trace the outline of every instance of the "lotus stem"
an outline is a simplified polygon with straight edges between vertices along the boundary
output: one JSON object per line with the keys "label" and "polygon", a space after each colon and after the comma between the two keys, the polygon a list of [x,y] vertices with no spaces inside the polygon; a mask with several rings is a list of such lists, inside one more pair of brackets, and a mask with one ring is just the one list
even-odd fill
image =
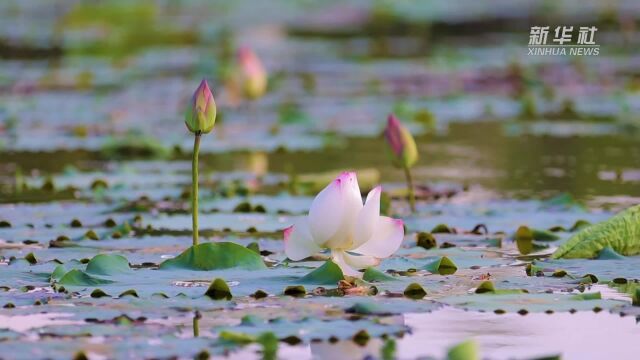
{"label": "lotus stem", "polygon": [[193,246],[197,246],[199,241],[198,209],[198,187],[199,183],[198,174],[198,161],[201,133],[196,131],[195,135],[192,162],[192,194],[191,198],[192,216],[193,240]]}
{"label": "lotus stem", "polygon": [[409,201],[411,212],[414,213],[416,212],[415,202],[415,198],[413,182],[411,174],[409,167],[404,166],[404,170],[407,184]]}
{"label": "lotus stem", "polygon": [[199,311],[196,311],[193,318],[193,336],[195,337],[199,337],[199,321],[202,316],[201,315]]}

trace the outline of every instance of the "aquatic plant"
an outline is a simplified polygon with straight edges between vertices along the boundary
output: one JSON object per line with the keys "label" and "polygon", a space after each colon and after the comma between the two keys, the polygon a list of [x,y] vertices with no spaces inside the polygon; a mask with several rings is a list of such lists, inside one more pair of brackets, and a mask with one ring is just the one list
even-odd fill
{"label": "aquatic plant", "polygon": [[285,253],[292,260],[301,260],[325,249],[330,249],[332,259],[341,269],[344,274],[353,277],[363,276],[358,270],[377,265],[381,259],[389,257],[398,250],[404,237],[403,221],[380,215],[380,204],[381,186],[376,187],[370,191],[363,206],[361,194],[355,172],[343,172],[317,195],[311,205],[308,216],[300,219],[293,225],[284,230]]}
{"label": "aquatic plant", "polygon": [[239,49],[234,63],[227,72],[225,88],[229,91],[230,102],[237,105],[244,99],[251,100],[256,100],[263,96],[267,90],[268,80],[267,73],[260,59],[251,48],[244,46]]}
{"label": "aquatic plant", "polygon": [[627,256],[631,256],[640,254],[640,227],[638,226],[640,218],[640,205],[636,205],[631,207],[600,223],[585,227],[574,235],[553,253],[552,258],[560,259],[593,258],[597,256],[604,249],[608,247],[620,254]]}
{"label": "aquatic plant", "polygon": [[244,96],[250,99],[257,99],[264,95],[267,87],[267,74],[258,56],[248,47],[242,47],[238,52],[238,60],[240,71],[240,77],[242,89]]}
{"label": "aquatic plant", "polygon": [[415,213],[415,198],[414,189],[410,168],[418,161],[418,154],[416,144],[414,138],[408,130],[398,119],[394,114],[390,114],[387,121],[387,125],[384,131],[384,136],[390,148],[394,165],[403,169],[405,174],[411,211]]}
{"label": "aquatic plant", "polygon": [[193,95],[191,103],[186,112],[185,117],[185,123],[188,129],[195,135],[194,140],[194,146],[192,158],[192,189],[191,204],[192,216],[193,238],[193,246],[198,245],[198,163],[200,140],[202,134],[207,134],[213,129],[216,118],[216,105],[212,94],[207,82],[204,78]]}

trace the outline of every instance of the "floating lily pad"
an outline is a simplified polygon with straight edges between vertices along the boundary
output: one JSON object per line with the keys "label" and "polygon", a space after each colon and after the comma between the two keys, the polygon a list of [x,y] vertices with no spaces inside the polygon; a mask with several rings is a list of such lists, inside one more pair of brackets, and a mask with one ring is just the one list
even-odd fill
{"label": "floating lily pad", "polygon": [[427,295],[427,293],[421,285],[416,283],[410,283],[405,289],[403,293],[406,297],[413,299],[421,299]]}
{"label": "floating lily pad", "polygon": [[476,341],[472,340],[467,340],[454,346],[448,350],[447,355],[447,360],[480,360],[479,347]]}
{"label": "floating lily pad", "polygon": [[624,257],[620,259],[614,257],[600,260],[601,259],[550,259],[543,261],[536,261],[535,265],[553,269],[562,269],[567,271],[575,277],[580,278],[588,274],[595,275],[601,281],[607,281],[617,278],[636,279],[640,279],[640,275],[637,270],[640,265],[640,257],[636,256],[632,257]]}
{"label": "floating lily pad", "polygon": [[96,286],[113,283],[113,281],[105,279],[101,279],[90,275],[78,269],[74,269],[66,273],[58,282],[58,283],[62,285],[83,286]]}
{"label": "floating lily pad", "polygon": [[225,242],[219,243],[205,243],[190,247],[175,258],[167,260],[160,264],[160,269],[183,269],[200,270],[204,271],[235,268],[239,268],[249,270],[256,270],[265,269],[266,267],[260,255],[247,248],[233,243]]}
{"label": "floating lily pad", "polygon": [[363,280],[370,282],[377,282],[396,281],[397,279],[392,276],[385,273],[375,268],[371,267],[368,267],[363,274]]}
{"label": "floating lily pad", "polygon": [[111,254],[99,254],[92,258],[87,265],[86,270],[87,273],[98,275],[113,275],[125,273],[130,273],[131,271],[128,260],[124,256]]}
{"label": "floating lily pad", "polygon": [[303,277],[299,281],[306,284],[318,284],[327,285],[331,284],[336,285],[339,281],[344,279],[343,273],[339,266],[330,260],[324,263],[324,264]]}
{"label": "floating lily pad", "polygon": [[241,334],[247,339],[251,339],[258,335],[268,331],[272,332],[280,339],[291,337],[296,337],[303,341],[307,342],[312,339],[327,340],[332,337],[336,339],[350,339],[360,331],[366,329],[369,336],[376,337],[384,335],[391,335],[404,332],[406,330],[405,326],[393,324],[385,325],[365,319],[355,321],[341,320],[323,321],[318,319],[308,318],[297,321],[292,321],[282,318],[269,321],[255,321],[251,323],[246,323],[232,327],[226,327],[215,329],[219,332],[229,332],[237,334]]}
{"label": "floating lily pad", "polygon": [[496,294],[488,295],[480,294],[445,297],[438,300],[443,303],[471,310],[513,312],[517,312],[523,309],[529,312],[557,312],[575,310],[579,311],[582,310],[605,309],[612,308],[625,304],[621,301],[596,299],[579,299],[570,294],[519,294]]}
{"label": "floating lily pad", "polygon": [[450,275],[455,273],[458,269],[454,262],[453,262],[448,257],[444,256],[424,266],[423,269],[427,270],[433,273],[436,273],[442,275]]}
{"label": "floating lily pad", "polygon": [[226,282],[222,279],[216,277],[211,283],[205,294],[207,296],[214,300],[219,300],[223,299],[230,300],[232,297],[231,291],[229,287]]}

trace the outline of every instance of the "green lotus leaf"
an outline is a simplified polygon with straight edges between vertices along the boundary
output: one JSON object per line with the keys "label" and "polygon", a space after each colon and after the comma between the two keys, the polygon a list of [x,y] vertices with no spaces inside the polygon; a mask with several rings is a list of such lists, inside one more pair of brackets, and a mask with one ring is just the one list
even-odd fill
{"label": "green lotus leaf", "polygon": [[328,259],[325,263],[308,274],[302,277],[299,281],[306,284],[336,285],[339,281],[344,279],[343,273],[339,266],[332,261]]}
{"label": "green lotus leaf", "polygon": [[629,256],[640,254],[640,205],[636,205],[625,210],[619,213],[607,220],[584,228],[570,238],[566,243],[561,246],[552,254],[552,258],[594,258],[604,249],[608,247],[622,255]]}
{"label": "green lotus leaf", "polygon": [[110,297],[110,295],[98,288],[99,289],[95,289],[91,292],[90,296],[93,298]]}
{"label": "green lotus leaf", "polygon": [[224,280],[220,278],[214,279],[205,293],[205,295],[209,297],[214,300],[221,300],[223,299],[230,300],[232,297],[231,291],[228,285]]}
{"label": "green lotus leaf", "polygon": [[128,260],[124,256],[111,254],[98,254],[91,259],[87,265],[86,272],[90,274],[101,275],[114,275],[132,272]]}
{"label": "green lotus leaf", "polygon": [[476,288],[475,293],[478,294],[511,294],[526,293],[526,291],[521,289],[497,289],[492,281],[484,281]]}
{"label": "green lotus leaf", "polygon": [[555,241],[560,239],[560,236],[551,231],[540,229],[532,229],[532,231],[533,239],[539,241]]}
{"label": "green lotus leaf", "polygon": [[415,300],[424,298],[427,294],[427,293],[421,285],[417,283],[410,283],[405,289],[403,293],[406,297],[410,298]]}
{"label": "green lotus leaf", "polygon": [[32,265],[36,264],[38,261],[33,252],[29,252],[25,257],[25,260],[29,262]]}
{"label": "green lotus leaf", "polygon": [[466,340],[452,347],[448,351],[447,356],[447,360],[480,360],[479,347],[476,341],[472,340]]}
{"label": "green lotus leaf", "polygon": [[455,273],[458,269],[454,262],[447,257],[444,256],[424,266],[423,269],[427,270],[434,274],[436,273],[442,275],[450,275]]}
{"label": "green lotus leaf", "polygon": [[530,294],[526,293],[512,293],[508,294],[476,295],[478,294],[451,296],[437,299],[442,303],[470,310],[483,311],[495,311],[497,310],[501,313],[511,312],[516,313],[522,310],[529,312],[555,312],[578,311],[588,311],[596,309],[609,309],[619,307],[627,302],[607,299],[598,299],[596,295],[571,294],[543,293]]}
{"label": "green lotus leaf", "polygon": [[598,260],[623,260],[626,258],[625,257],[616,252],[613,248],[612,248],[608,246],[601,251],[600,252],[597,257]]}
{"label": "green lotus leaf", "polygon": [[113,283],[113,281],[94,277],[82,271],[77,269],[73,269],[66,273],[57,283],[64,285],[79,286],[95,286]]}
{"label": "green lotus leaf", "polygon": [[367,281],[368,282],[379,282],[394,281],[399,280],[392,276],[385,273],[375,268],[371,267],[370,267],[365,270],[365,271],[363,275],[363,280]]}
{"label": "green lotus leaf", "polygon": [[205,243],[190,247],[175,258],[167,260],[160,264],[160,269],[164,270],[173,268],[182,269],[199,270],[204,271],[237,268],[248,270],[256,270],[267,269],[260,255],[254,251],[238,244],[227,242],[221,242],[219,243]]}
{"label": "green lotus leaf", "polygon": [[291,286],[287,286],[283,292],[286,295],[294,297],[302,297],[306,295],[306,290],[304,286],[300,285],[295,285]]}
{"label": "green lotus leaf", "polygon": [[448,225],[442,223],[437,225],[431,230],[432,235],[433,234],[438,233],[453,233],[453,230],[450,229]]}

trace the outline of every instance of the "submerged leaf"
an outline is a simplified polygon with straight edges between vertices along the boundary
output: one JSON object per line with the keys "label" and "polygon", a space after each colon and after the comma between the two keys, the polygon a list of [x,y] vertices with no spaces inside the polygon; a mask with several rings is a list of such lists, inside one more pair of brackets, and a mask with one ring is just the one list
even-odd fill
{"label": "submerged leaf", "polygon": [[139,297],[136,290],[134,289],[129,289],[121,293],[118,297],[121,298],[128,296],[131,296],[137,298]]}
{"label": "submerged leaf", "polygon": [[109,295],[102,290],[98,288],[98,289],[93,290],[90,295],[93,298],[110,297],[110,295]]}
{"label": "submerged leaf", "polygon": [[533,239],[539,241],[552,241],[559,240],[560,236],[556,235],[554,232],[546,230],[540,229],[532,229],[532,231]]}
{"label": "submerged leaf", "polygon": [[232,297],[231,291],[228,285],[224,280],[220,278],[214,279],[205,293],[205,295],[214,300],[221,300],[223,299],[230,300]]}
{"label": "submerged leaf", "polygon": [[256,299],[260,299],[264,298],[268,296],[268,293],[263,290],[259,289],[255,291],[251,296]]}
{"label": "submerged leaf", "polygon": [[441,224],[436,225],[431,231],[432,234],[439,233],[453,233],[453,231],[445,224],[441,223]]}
{"label": "submerged leaf", "polygon": [[99,237],[94,230],[90,229],[84,234],[84,238],[86,238],[90,240],[99,240]]}
{"label": "submerged leaf", "polygon": [[640,205],[636,205],[621,212],[606,221],[586,227],[572,237],[555,251],[551,258],[593,258],[597,255],[608,246],[618,253],[627,256],[635,255],[640,253]]}
{"label": "submerged leaf", "polygon": [[515,235],[515,239],[517,247],[519,251],[522,255],[526,255],[533,252],[533,234],[531,230],[526,226],[520,226],[517,230]]}
{"label": "submerged leaf", "polygon": [[304,286],[300,285],[295,285],[293,286],[287,286],[284,291],[283,293],[286,295],[294,297],[302,297],[306,295],[306,290]]}
{"label": "submerged leaf", "polygon": [[493,293],[496,290],[494,285],[493,282],[489,281],[484,281],[476,288],[475,293],[478,294],[489,293],[489,292]]}
{"label": "submerged leaf", "polygon": [[572,296],[571,299],[574,300],[598,300],[602,299],[601,293],[599,292],[595,292],[593,293],[584,293]]}
{"label": "submerged leaf", "polygon": [[526,293],[526,291],[521,289],[497,289],[492,281],[484,281],[476,288],[475,293],[478,294],[511,294]]}
{"label": "submerged leaf", "polygon": [[367,331],[363,329],[359,331],[355,334],[354,335],[352,339],[355,343],[361,346],[365,346],[367,344],[371,337]]}
{"label": "submerged leaf", "polygon": [[410,283],[405,289],[403,293],[406,297],[410,298],[415,300],[424,298],[427,294],[427,293],[421,285],[417,283]]}
{"label": "submerged leaf", "polygon": [[25,261],[26,260],[32,265],[36,264],[38,262],[33,252],[29,252],[25,257]]}
{"label": "submerged leaf", "polygon": [[428,250],[437,246],[437,242],[435,238],[431,233],[425,232],[419,232],[417,235],[417,246],[421,247]]}
{"label": "submerged leaf", "polygon": [[569,230],[571,232],[573,232],[581,230],[591,225],[592,224],[588,221],[584,220],[577,220],[574,224]]}
{"label": "submerged leaf", "polygon": [[443,257],[432,262],[424,266],[423,269],[427,270],[434,274],[436,273],[442,275],[450,275],[455,273],[458,269],[454,262],[444,255]]}

